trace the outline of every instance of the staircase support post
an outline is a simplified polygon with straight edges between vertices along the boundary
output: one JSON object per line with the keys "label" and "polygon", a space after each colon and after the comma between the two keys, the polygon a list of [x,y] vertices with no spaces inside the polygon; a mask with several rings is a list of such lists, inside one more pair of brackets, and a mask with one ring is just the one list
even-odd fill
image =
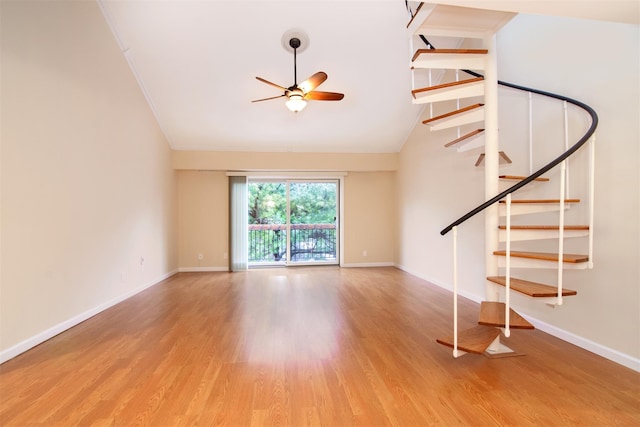
{"label": "staircase support post", "polygon": [[[498,87],[496,41],[496,34],[487,34],[484,39],[484,47],[489,50],[486,57],[484,81],[485,87],[485,103],[484,107],[485,119],[485,198],[487,200],[499,193],[499,147],[498,124]],[[499,216],[498,205],[495,204],[485,210],[485,276],[498,275],[498,260],[492,253],[498,249],[499,243],[498,224]],[[487,284],[485,288],[486,300],[491,301],[498,301],[499,294],[497,290]]]}

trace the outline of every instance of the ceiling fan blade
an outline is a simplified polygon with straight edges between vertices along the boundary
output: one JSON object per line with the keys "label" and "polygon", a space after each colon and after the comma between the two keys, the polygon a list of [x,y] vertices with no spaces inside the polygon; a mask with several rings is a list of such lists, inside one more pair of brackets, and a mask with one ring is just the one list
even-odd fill
{"label": "ceiling fan blade", "polygon": [[310,92],[321,84],[328,78],[327,74],[321,71],[316,73],[306,80],[297,86],[305,93]]}
{"label": "ceiling fan blade", "polygon": [[308,93],[304,97],[304,99],[312,100],[331,101],[338,101],[344,99],[344,94],[332,92],[313,91]]}
{"label": "ceiling fan blade", "polygon": [[256,79],[262,82],[277,88],[283,91],[285,91],[288,89],[284,87],[276,84],[260,77],[256,77]]}
{"label": "ceiling fan blade", "polygon": [[268,100],[277,99],[285,96],[287,95],[283,94],[282,95],[266,98],[255,100],[251,101],[252,103],[264,101]]}

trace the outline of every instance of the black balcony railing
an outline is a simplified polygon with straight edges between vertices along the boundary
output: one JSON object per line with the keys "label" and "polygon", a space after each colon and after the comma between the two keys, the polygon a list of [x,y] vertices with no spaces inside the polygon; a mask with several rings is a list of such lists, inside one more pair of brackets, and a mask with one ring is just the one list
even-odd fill
{"label": "black balcony railing", "polygon": [[[323,262],[336,260],[336,224],[290,224],[290,251],[291,261],[306,262],[318,261]],[[287,242],[287,226],[283,224],[253,224],[248,226],[249,246],[249,263],[279,262],[288,260],[286,248]]]}

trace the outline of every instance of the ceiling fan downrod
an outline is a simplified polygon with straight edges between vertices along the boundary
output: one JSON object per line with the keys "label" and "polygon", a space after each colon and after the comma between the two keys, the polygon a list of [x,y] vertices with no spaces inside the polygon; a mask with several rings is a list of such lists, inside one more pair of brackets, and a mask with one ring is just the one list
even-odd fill
{"label": "ceiling fan downrod", "polygon": [[[299,85],[297,79],[297,49],[305,50],[308,46],[308,40],[305,35],[299,36],[292,34],[285,34],[282,38],[282,43],[285,50],[289,51],[289,47],[293,49],[294,57],[294,84],[288,87],[282,86],[260,77],[256,77],[257,80],[281,90],[281,95],[255,100],[251,102],[258,102],[282,98],[287,98],[285,104],[292,112],[299,112],[305,107],[307,100],[328,101],[338,101],[343,99],[344,95],[341,93],[320,91],[314,90],[328,78],[327,74],[322,71],[317,72]],[[286,44],[288,41],[288,48]]]}
{"label": "ceiling fan downrod", "polygon": [[298,47],[300,47],[301,43],[300,39],[294,37],[289,40],[289,45],[293,48],[294,52],[294,86],[297,87],[297,56],[296,52]]}

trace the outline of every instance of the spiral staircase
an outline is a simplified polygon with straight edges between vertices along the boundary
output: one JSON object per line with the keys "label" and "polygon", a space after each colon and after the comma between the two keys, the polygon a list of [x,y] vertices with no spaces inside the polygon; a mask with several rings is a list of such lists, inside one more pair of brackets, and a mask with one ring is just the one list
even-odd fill
{"label": "spiral staircase", "polygon": [[[467,220],[480,212],[485,214],[486,286],[485,301],[481,302],[477,327],[458,331],[457,318],[457,272],[454,270],[454,293],[453,334],[436,341],[453,349],[454,358],[469,352],[497,357],[518,353],[503,344],[513,329],[535,329],[532,324],[510,307],[512,291],[554,306],[562,306],[564,297],[575,297],[578,292],[564,287],[566,270],[592,268],[593,228],[593,155],[589,156],[591,170],[586,201],[568,197],[568,159],[586,144],[593,150],[592,136],[597,125],[597,115],[591,108],[577,101],[562,96],[498,81],[495,34],[516,15],[512,12],[485,10],[421,2],[413,11],[408,4],[411,20],[407,27],[412,48],[413,103],[427,105],[429,117],[422,122],[434,132],[455,127],[459,135],[442,148],[462,152],[477,150],[478,156],[475,167],[485,167],[485,194],[487,201],[461,217],[442,231],[443,235],[453,230],[455,249],[457,245],[457,229]],[[591,116],[591,123],[585,134],[576,142],[564,141],[566,149],[559,157],[550,161],[540,169],[519,175],[499,175],[499,163],[511,163],[510,156],[499,148],[497,103],[501,86],[552,98],[565,104],[573,104]],[[512,277],[512,270],[528,271],[527,278],[539,270],[556,270],[556,283]],[[537,193],[547,194],[543,187],[555,184],[543,176],[558,167],[560,173],[554,173],[560,193],[554,198],[530,196]],[[569,224],[564,220],[567,209],[585,209],[589,224]],[[579,247],[584,247],[584,253],[564,253],[566,239],[577,239]],[[438,104],[450,106],[454,101],[456,107],[444,114],[433,115],[433,106]],[[536,220],[539,216],[549,217],[549,212],[557,212],[555,223],[538,224]],[[432,44],[435,39],[457,47],[439,49]],[[547,252],[538,251],[541,242],[554,250]],[[417,80],[425,81],[424,73],[428,73],[427,85],[416,84]],[[481,48],[463,48],[469,45],[482,44]],[[519,225],[510,224],[515,217]]]}

